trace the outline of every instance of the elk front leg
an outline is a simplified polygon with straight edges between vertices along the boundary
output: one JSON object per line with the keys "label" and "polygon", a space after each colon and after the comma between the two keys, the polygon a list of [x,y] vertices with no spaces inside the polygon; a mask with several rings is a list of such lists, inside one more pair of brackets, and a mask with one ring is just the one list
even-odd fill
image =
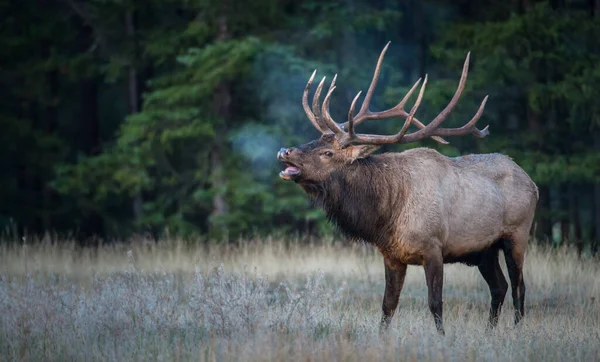
{"label": "elk front leg", "polygon": [[407,264],[395,263],[386,258],[384,259],[385,267],[385,277],[386,283],[384,296],[382,306],[383,313],[380,325],[380,333],[385,332],[388,328],[399,302],[399,298],[405,278],[407,268]]}
{"label": "elk front leg", "polygon": [[444,335],[443,320],[443,302],[442,298],[443,286],[443,259],[440,252],[435,254],[426,256],[424,262],[424,266],[428,291],[428,302],[429,308],[434,318],[437,330],[440,334]]}

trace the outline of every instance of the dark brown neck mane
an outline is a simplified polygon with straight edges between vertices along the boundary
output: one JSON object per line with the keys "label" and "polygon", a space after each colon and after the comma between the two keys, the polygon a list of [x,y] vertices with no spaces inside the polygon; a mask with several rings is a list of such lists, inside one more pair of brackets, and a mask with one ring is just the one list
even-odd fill
{"label": "dark brown neck mane", "polygon": [[391,183],[387,179],[391,174],[382,172],[381,161],[375,156],[357,160],[342,171],[333,172],[327,181],[317,184],[302,184],[303,189],[310,195],[314,204],[323,208],[329,220],[333,222],[344,234],[353,239],[363,240],[378,245],[385,242],[394,224],[393,219],[401,211],[403,196],[397,186],[399,182]]}

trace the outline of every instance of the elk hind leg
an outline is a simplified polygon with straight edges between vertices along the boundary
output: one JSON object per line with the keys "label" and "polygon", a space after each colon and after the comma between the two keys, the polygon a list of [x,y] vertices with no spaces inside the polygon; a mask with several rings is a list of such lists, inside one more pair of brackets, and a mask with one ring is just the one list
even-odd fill
{"label": "elk hind leg", "polygon": [[524,256],[528,239],[528,234],[521,232],[519,233],[515,233],[512,237],[505,240],[503,246],[508,272],[511,284],[512,296],[515,313],[515,325],[518,324],[524,315],[525,310],[524,309],[525,293],[526,289],[523,277]]}
{"label": "elk hind leg", "polygon": [[389,261],[386,257],[385,262],[385,279],[386,283],[384,296],[382,306],[383,313],[380,325],[380,333],[386,332],[391,322],[393,316],[397,308],[401,291],[403,287],[405,277],[407,268],[407,264],[396,263]]}
{"label": "elk hind leg", "polygon": [[483,258],[478,266],[479,271],[489,286],[491,297],[491,303],[489,317],[488,328],[493,328],[497,325],[499,316],[508,288],[508,284],[501,269],[498,258],[499,256],[499,251],[496,247],[485,252]]}

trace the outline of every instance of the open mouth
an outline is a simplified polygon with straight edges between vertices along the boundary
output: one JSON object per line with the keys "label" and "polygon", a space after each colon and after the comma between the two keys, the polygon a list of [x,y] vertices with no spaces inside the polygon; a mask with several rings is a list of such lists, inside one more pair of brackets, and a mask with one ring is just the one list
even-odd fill
{"label": "open mouth", "polygon": [[285,180],[293,180],[297,178],[300,174],[301,173],[299,168],[298,167],[288,163],[285,163],[286,167],[284,170],[279,173],[280,178],[284,179]]}

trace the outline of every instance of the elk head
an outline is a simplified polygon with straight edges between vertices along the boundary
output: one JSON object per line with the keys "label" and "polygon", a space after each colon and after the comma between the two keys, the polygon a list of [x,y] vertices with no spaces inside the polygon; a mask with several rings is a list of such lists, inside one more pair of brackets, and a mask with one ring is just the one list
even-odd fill
{"label": "elk head", "polygon": [[286,169],[280,172],[280,177],[285,180],[293,180],[298,182],[311,183],[316,183],[327,180],[330,174],[345,167],[358,159],[364,158],[379,148],[379,146],[373,145],[350,145],[344,148],[336,138],[334,134],[329,133],[321,136],[319,139],[294,148],[282,148],[278,153],[278,159],[287,165]]}
{"label": "elk head", "polygon": [[[394,107],[384,111],[376,112],[370,111],[369,106],[379,75],[383,59],[390,43],[388,42],[380,54],[372,80],[360,110],[355,116],[355,108],[361,92],[356,95],[351,104],[348,114],[348,121],[341,124],[334,121],[329,112],[329,105],[332,93],[335,88],[336,75],[330,85],[322,105],[320,105],[320,97],[325,81],[325,76],[320,82],[313,97],[312,111],[308,103],[308,93],[316,74],[316,69],[309,80],[303,93],[302,103],[305,113],[315,128],[323,134],[319,139],[294,148],[282,148],[278,153],[277,158],[287,166],[279,175],[283,180],[293,180],[300,183],[318,183],[327,180],[330,174],[355,163],[355,161],[366,157],[385,144],[404,144],[430,137],[441,144],[448,144],[442,137],[472,134],[478,137],[486,137],[489,133],[487,125],[482,131],[475,126],[482,114],[488,97],[484,98],[477,112],[469,122],[460,128],[441,128],[440,126],[457,104],[466,83],[469,63],[469,53],[466,57],[458,87],[450,102],[441,113],[426,126],[414,117],[421,102],[427,82],[427,76],[425,76],[416,101],[408,113],[404,108],[408,100],[421,83],[421,79],[417,80],[401,101]],[[355,132],[355,127],[364,121],[391,118],[395,117],[405,118],[404,124],[398,133],[394,135],[359,134]],[[412,123],[420,129],[412,133],[406,133]]]}

